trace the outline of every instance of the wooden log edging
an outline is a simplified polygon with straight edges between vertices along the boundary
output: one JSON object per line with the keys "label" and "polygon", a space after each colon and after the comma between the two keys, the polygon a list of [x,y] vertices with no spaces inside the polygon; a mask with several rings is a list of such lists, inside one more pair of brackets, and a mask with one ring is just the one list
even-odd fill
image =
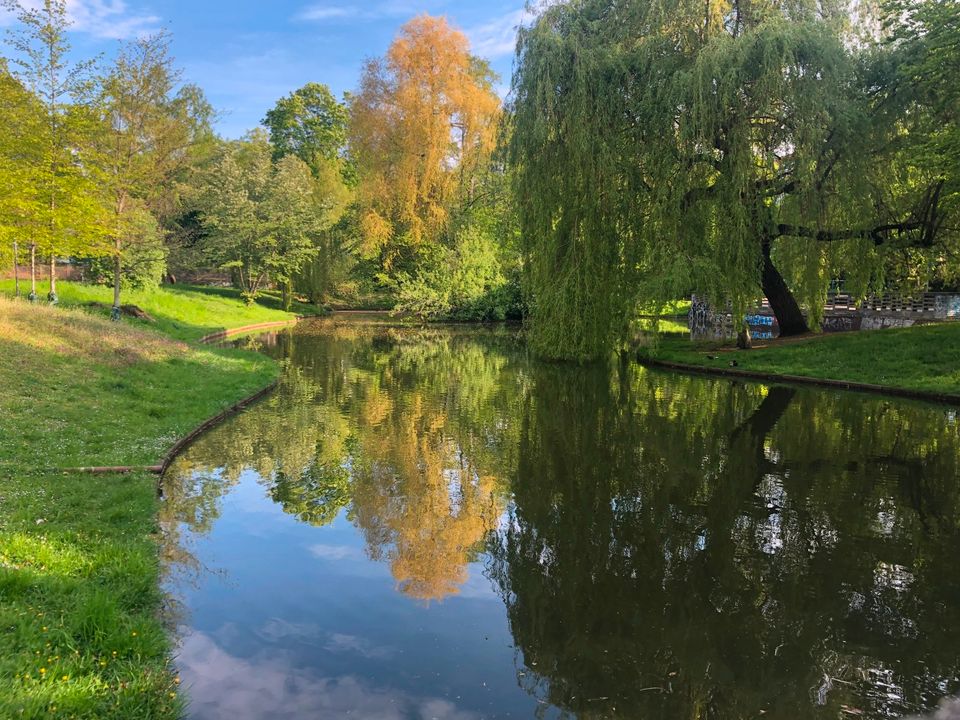
{"label": "wooden log edging", "polygon": [[754,380],[772,383],[781,383],[812,385],[822,387],[897,397],[960,406],[960,395],[956,394],[917,390],[850,381],[783,374],[759,371],[718,368],[644,358],[637,358],[638,363],[647,367],[680,371],[685,373]]}
{"label": "wooden log edging", "polygon": [[299,316],[289,320],[273,321],[226,329],[203,336],[198,342],[201,344],[209,344],[223,340],[235,335],[243,334],[247,332],[292,326],[298,323],[301,318]]}
{"label": "wooden log edging", "polygon": [[161,461],[157,475],[161,476],[166,473],[176,456],[205,433],[222,422],[260,400],[274,391],[279,386],[279,380],[275,380],[262,389],[232,405],[204,422],[178,441],[174,445],[166,454]]}

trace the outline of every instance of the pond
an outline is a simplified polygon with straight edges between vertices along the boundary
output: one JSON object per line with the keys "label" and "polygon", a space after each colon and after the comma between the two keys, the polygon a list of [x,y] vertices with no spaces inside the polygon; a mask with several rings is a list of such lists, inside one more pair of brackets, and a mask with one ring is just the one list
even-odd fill
{"label": "pond", "polygon": [[851,393],[745,383],[653,371],[633,364],[585,367],[534,362],[510,329],[405,328],[333,317],[252,341],[262,351],[284,360],[284,376],[276,393],[207,434],[182,454],[165,479],[163,514],[170,614],[178,637],[177,663],[193,719],[325,718],[478,720],[482,718],[891,718],[929,710],[960,688],[960,422],[954,409]]}

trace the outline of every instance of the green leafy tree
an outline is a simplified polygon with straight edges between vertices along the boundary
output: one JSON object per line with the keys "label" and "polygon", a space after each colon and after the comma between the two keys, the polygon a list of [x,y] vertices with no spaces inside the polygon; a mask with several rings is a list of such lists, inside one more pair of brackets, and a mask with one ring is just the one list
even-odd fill
{"label": "green leafy tree", "polygon": [[960,211],[960,84],[956,80],[960,67],[960,4],[935,0],[912,2],[894,0],[885,4],[886,50],[882,71],[891,78],[882,94],[882,108],[898,119],[899,131],[893,138],[896,150],[908,163],[911,171],[895,180],[910,184],[933,176],[943,181],[940,199],[943,222],[938,242],[925,246],[904,248],[891,257],[889,279],[907,283],[909,288],[925,289],[929,285],[955,289],[960,286],[960,238],[955,219]]}
{"label": "green leafy tree", "polygon": [[222,267],[234,270],[243,296],[252,304],[269,282],[275,282],[288,291],[291,279],[316,252],[313,236],[320,226],[315,184],[308,165],[294,156],[286,156],[276,163],[272,162],[272,150],[264,133],[255,131],[240,141],[225,144],[220,158],[207,178],[200,203],[209,253]]}
{"label": "green leafy tree", "polygon": [[31,206],[35,249],[48,257],[50,264],[49,300],[56,302],[56,260],[58,256],[99,255],[105,252],[106,207],[97,168],[90,147],[97,120],[89,99],[92,87],[92,61],[72,62],[67,34],[70,23],[65,0],[45,0],[36,7],[23,5],[15,0],[2,0],[2,7],[15,16],[18,24],[9,34],[9,43],[13,51],[11,60],[16,78],[33,93],[40,112],[39,152],[27,160],[30,168],[25,169],[36,192],[36,201]]}
{"label": "green leafy tree", "polygon": [[894,181],[909,174],[910,158],[895,151],[900,119],[877,105],[876,98],[886,79],[874,71],[872,53],[853,41],[845,3],[746,1],[653,3],[590,0],[552,5],[521,35],[514,84],[512,155],[527,263],[532,343],[539,352],[552,357],[595,358],[622,343],[639,303],[663,303],[692,290],[731,304],[738,317],[762,294],[769,299],[783,335],[802,333],[818,321],[829,282],[842,275],[861,293],[871,284],[885,254],[906,246],[933,246],[942,237],[941,177],[921,172],[906,182]]}
{"label": "green leafy tree", "polygon": [[140,38],[122,48],[109,74],[102,79],[101,109],[105,127],[99,145],[100,158],[112,196],[112,271],[115,307],[119,306],[123,281],[136,285],[156,284],[164,271],[166,252],[158,219],[176,199],[171,197],[173,181],[191,159],[190,148],[196,137],[196,126],[204,121],[194,116],[188,96],[173,93],[180,77],[169,54],[170,37],[166,32]]}
{"label": "green leafy tree", "polygon": [[29,172],[38,167],[39,139],[42,133],[38,123],[40,115],[36,100],[9,72],[5,63],[0,60],[0,114],[5,120],[0,126],[0,259],[6,267],[8,261],[13,267],[16,279],[16,296],[20,296],[18,265],[25,255],[31,259],[31,298],[36,297],[36,257],[34,237],[31,223],[38,216],[37,195]]}
{"label": "green leafy tree", "polygon": [[350,250],[344,243],[343,229],[334,227],[352,198],[351,186],[355,172],[347,156],[347,129],[349,114],[346,105],[336,100],[325,84],[309,83],[279,101],[266,115],[263,124],[269,131],[276,162],[287,156],[297,157],[309,166],[316,180],[317,209],[325,227],[315,235],[315,254],[282,284],[286,303],[294,288],[304,293],[315,303],[320,303],[338,279],[342,278],[352,263]]}
{"label": "green leafy tree", "polygon": [[320,249],[316,242],[318,235],[324,228],[324,210],[323,199],[307,164],[295,156],[284,156],[275,165],[265,198],[265,211],[275,243],[275,250],[268,258],[267,267],[271,277],[282,289],[284,308],[289,309],[291,305],[293,281],[306,265],[318,255]]}
{"label": "green leafy tree", "polygon": [[326,164],[342,164],[347,137],[348,111],[346,105],[337,101],[326,85],[311,82],[278,101],[274,107],[267,112],[262,124],[268,129],[274,150],[274,158],[278,160],[287,155],[295,155],[305,162],[319,176]]}

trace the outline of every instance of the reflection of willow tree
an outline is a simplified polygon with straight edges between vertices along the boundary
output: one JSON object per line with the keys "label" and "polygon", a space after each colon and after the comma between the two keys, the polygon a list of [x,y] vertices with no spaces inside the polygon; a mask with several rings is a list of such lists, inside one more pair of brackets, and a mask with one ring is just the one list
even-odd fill
{"label": "reflection of willow tree", "polygon": [[504,508],[503,467],[515,457],[516,435],[510,407],[522,377],[503,353],[493,351],[496,335],[487,343],[478,343],[476,336],[443,331],[416,331],[330,322],[256,340],[261,349],[289,363],[276,394],[200,439],[178,462],[170,486],[182,521],[189,522],[189,504],[237,481],[244,470],[253,470],[276,502],[303,521],[321,525],[331,522],[344,507],[364,534],[371,557],[388,560],[401,591],[419,599],[438,599],[455,592],[466,579],[466,566],[483,546]]}
{"label": "reflection of willow tree", "polygon": [[525,396],[513,516],[490,547],[489,571],[507,603],[512,632],[526,665],[520,681],[541,699],[582,717],[720,718],[741,717],[836,717],[845,705],[869,716],[891,716],[934,703],[941,695],[957,690],[960,638],[960,582],[955,566],[960,539],[960,489],[955,482],[960,461],[960,429],[944,410],[852,396],[749,386],[625,370],[612,381],[605,371],[543,368],[534,373],[535,392]]}

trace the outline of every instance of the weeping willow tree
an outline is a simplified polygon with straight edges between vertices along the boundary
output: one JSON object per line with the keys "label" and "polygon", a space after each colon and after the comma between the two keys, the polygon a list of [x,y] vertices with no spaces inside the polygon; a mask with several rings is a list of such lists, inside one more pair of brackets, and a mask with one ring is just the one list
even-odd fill
{"label": "weeping willow tree", "polygon": [[638,305],[664,303],[693,291],[730,305],[738,318],[763,294],[769,299],[783,335],[800,334],[818,322],[829,281],[843,275],[854,289],[867,288],[876,278],[879,257],[889,244],[932,244],[940,228],[940,178],[912,176],[905,182],[902,158],[892,149],[898,130],[896,114],[878,100],[883,74],[875,69],[875,52],[854,40],[845,3],[813,0],[573,0],[549,7],[520,35],[514,83],[512,155],[526,255],[532,343],[545,356],[587,359],[601,355],[624,340]]}

